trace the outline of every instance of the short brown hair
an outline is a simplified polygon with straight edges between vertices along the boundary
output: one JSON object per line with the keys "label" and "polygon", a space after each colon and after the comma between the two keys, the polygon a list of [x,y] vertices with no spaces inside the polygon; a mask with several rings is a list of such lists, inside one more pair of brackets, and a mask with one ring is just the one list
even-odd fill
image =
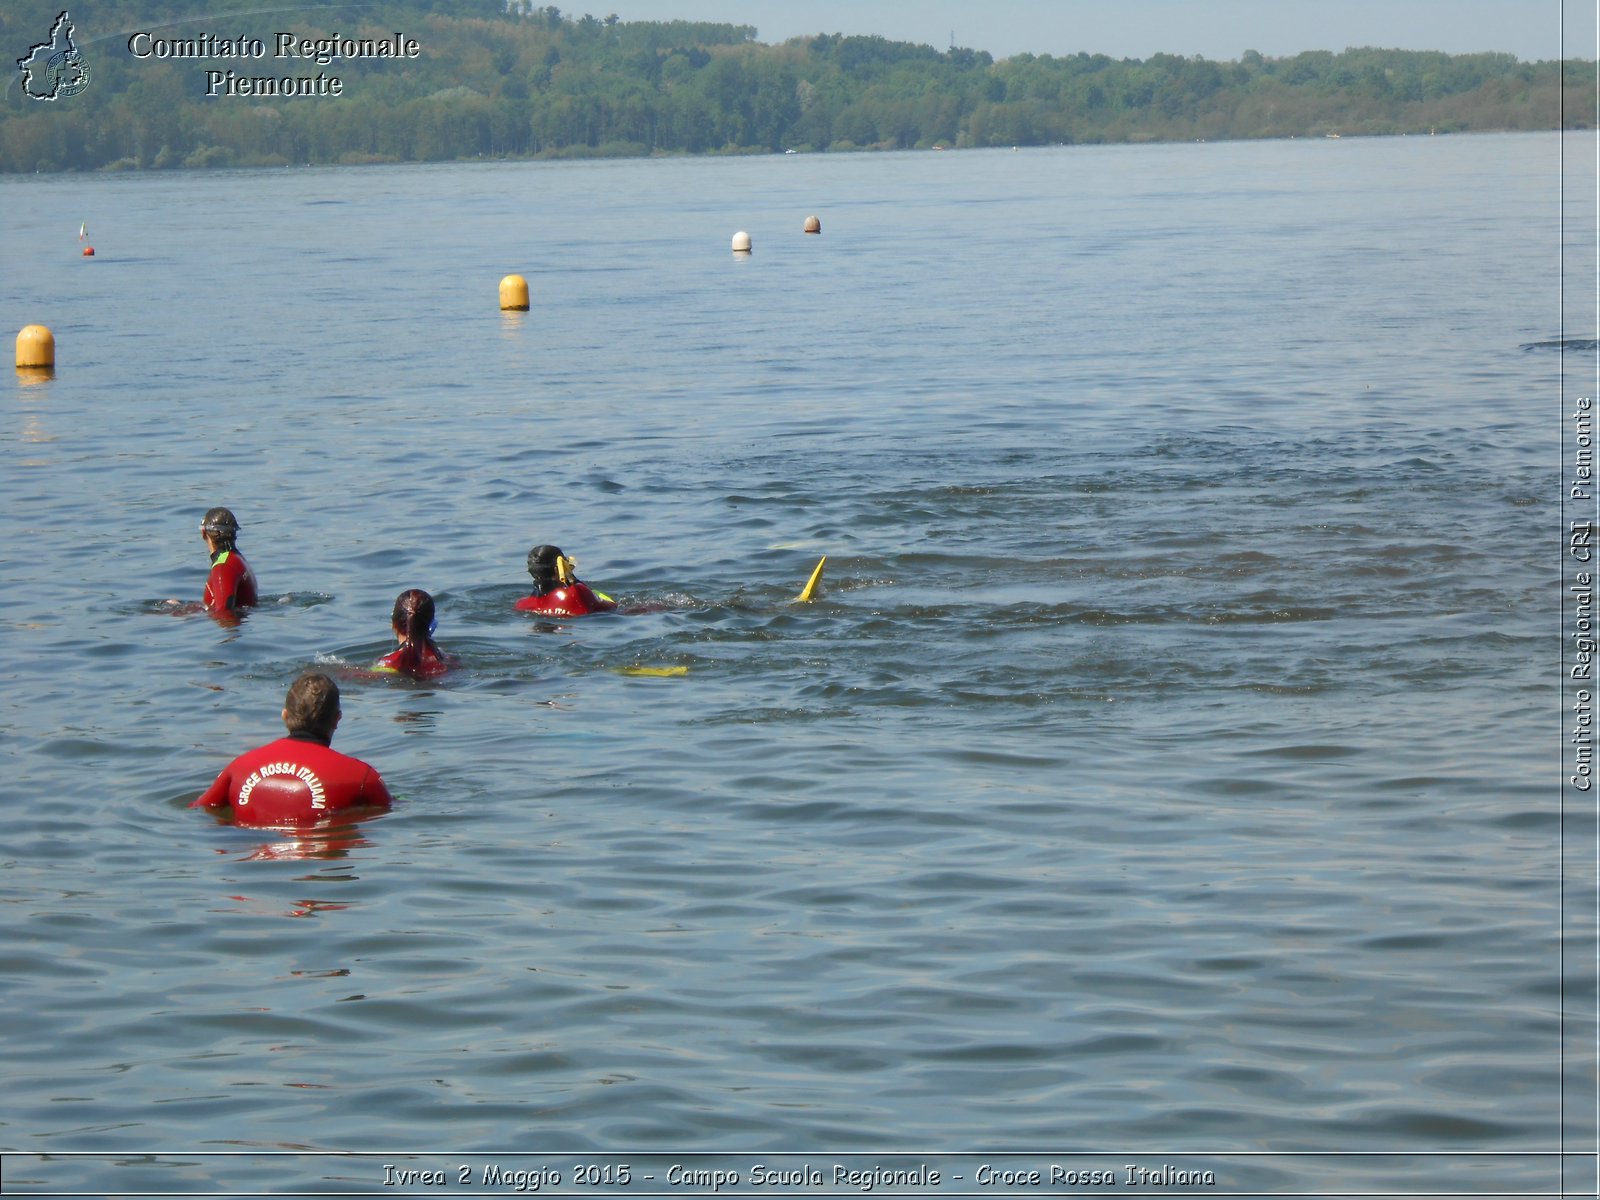
{"label": "short brown hair", "polygon": [[331,737],[340,715],[339,689],[333,679],[321,672],[306,670],[290,685],[285,701],[284,722],[290,732],[308,732]]}

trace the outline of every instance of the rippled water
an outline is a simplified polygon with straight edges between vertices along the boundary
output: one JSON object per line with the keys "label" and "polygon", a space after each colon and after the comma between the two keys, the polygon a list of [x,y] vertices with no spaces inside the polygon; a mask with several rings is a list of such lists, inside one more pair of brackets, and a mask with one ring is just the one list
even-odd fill
{"label": "rippled water", "polygon": [[[1592,371],[1593,289],[1561,286],[1563,156],[1572,254],[1592,242],[1593,138],[1529,135],[957,153],[0,179],[6,314],[55,330],[58,376],[7,387],[0,632],[8,649],[0,804],[7,1191],[371,1186],[376,1176],[303,1159],[211,1159],[213,1151],[974,1151],[1232,1153],[1220,1190],[1552,1188],[1563,1149],[1594,1150],[1593,961],[1562,961],[1563,896],[1580,930],[1593,881],[1593,821],[1561,806],[1561,436],[1564,396]],[[440,640],[465,666],[437,685],[347,677],[339,747],[377,764],[402,802],[388,816],[303,838],[234,828],[185,807],[234,753],[275,736],[284,686],[307,663],[360,667],[385,650],[389,603],[411,585],[440,597]],[[233,506],[265,600],[237,629],[163,611],[202,588],[201,511]],[[630,614],[561,624],[514,614],[527,548],[557,542]],[[526,274],[533,311],[497,312],[498,279]],[[823,552],[823,598],[790,603]],[[82,219],[98,255],[77,258]]]}

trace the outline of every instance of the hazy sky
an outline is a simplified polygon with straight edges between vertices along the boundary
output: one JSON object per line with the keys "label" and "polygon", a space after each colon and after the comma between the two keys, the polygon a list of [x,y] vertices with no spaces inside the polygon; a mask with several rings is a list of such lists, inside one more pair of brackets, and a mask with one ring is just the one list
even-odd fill
{"label": "hazy sky", "polygon": [[570,16],[617,14],[622,20],[704,20],[754,25],[762,43],[817,33],[879,34],[893,40],[948,47],[953,32],[956,45],[987,50],[998,59],[1022,52],[1061,55],[1084,51],[1140,59],[1162,52],[1234,61],[1247,48],[1275,57],[1312,49],[1338,50],[1367,45],[1464,53],[1497,49],[1530,60],[1562,58],[1563,12],[1565,8],[1565,56],[1596,59],[1596,0],[569,0],[556,5]]}

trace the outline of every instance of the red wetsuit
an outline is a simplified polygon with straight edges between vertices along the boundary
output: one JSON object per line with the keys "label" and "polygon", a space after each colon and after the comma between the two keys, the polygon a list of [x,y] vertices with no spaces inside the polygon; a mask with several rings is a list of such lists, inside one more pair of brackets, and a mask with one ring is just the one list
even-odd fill
{"label": "red wetsuit", "polygon": [[231,762],[191,807],[231,806],[236,824],[254,826],[301,824],[322,819],[337,810],[365,806],[389,808],[393,800],[380,776],[367,763],[335,751],[309,733],[293,734],[241,755]]}
{"label": "red wetsuit", "polygon": [[576,581],[539,595],[530,595],[519,600],[515,606],[516,610],[531,612],[544,616],[570,617],[608,611],[616,607],[615,601],[597,596],[585,583]]}
{"label": "red wetsuit", "polygon": [[448,671],[452,664],[451,659],[432,643],[419,644],[407,642],[378,661],[373,669],[377,671],[399,673],[421,678],[438,676]]}
{"label": "red wetsuit", "polygon": [[237,550],[224,550],[215,555],[202,600],[206,608],[213,613],[225,613],[241,608],[257,605],[257,584],[253,573]]}

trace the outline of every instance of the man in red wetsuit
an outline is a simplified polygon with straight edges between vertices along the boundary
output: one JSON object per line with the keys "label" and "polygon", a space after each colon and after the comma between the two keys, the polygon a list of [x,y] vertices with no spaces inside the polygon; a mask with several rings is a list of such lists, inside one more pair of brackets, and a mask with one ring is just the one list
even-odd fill
{"label": "man in red wetsuit", "polygon": [[549,545],[538,545],[530,551],[526,565],[534,583],[534,592],[516,602],[515,609],[547,616],[572,617],[613,610],[617,605],[608,597],[595,592],[575,577],[575,562],[563,555],[559,548]]}
{"label": "man in red wetsuit", "polygon": [[331,738],[341,716],[338,687],[331,678],[317,671],[303,672],[289,688],[282,716],[289,735],[235,758],[191,807],[231,807],[236,824],[255,826],[301,824],[322,819],[339,810],[362,807],[388,808],[393,801],[380,775],[366,763],[331,749]]}
{"label": "man in red wetsuit", "polygon": [[208,510],[201,523],[200,530],[210,553],[212,565],[203,596],[204,607],[214,615],[237,614],[240,609],[257,605],[257,584],[253,573],[235,546],[239,525],[233,513],[224,506]]}

